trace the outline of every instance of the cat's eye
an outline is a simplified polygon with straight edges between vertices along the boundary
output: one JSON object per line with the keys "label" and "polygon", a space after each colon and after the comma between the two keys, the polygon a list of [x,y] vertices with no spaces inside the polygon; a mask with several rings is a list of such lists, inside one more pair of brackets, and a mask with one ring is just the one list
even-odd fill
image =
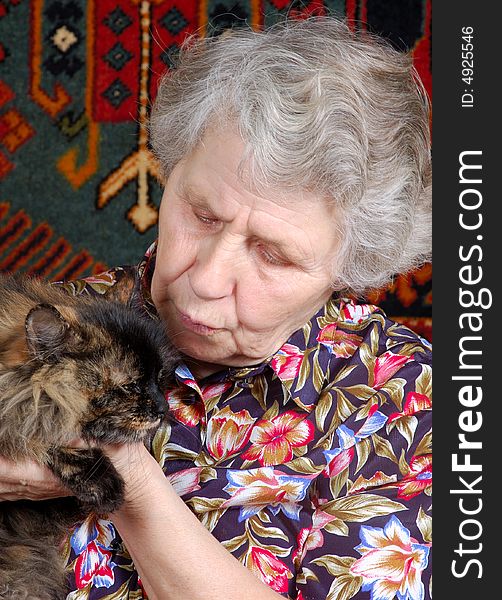
{"label": "cat's eye", "polygon": [[140,394],[142,391],[142,389],[138,382],[132,382],[121,386],[123,390],[129,393],[133,393]]}

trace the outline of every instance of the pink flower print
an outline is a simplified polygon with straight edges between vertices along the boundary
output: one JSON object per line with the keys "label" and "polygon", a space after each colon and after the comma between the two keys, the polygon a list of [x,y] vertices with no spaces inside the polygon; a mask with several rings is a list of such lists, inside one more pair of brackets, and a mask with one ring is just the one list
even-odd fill
{"label": "pink flower print", "polygon": [[313,518],[313,524],[311,528],[302,528],[299,532],[297,538],[297,549],[293,552],[292,557],[294,563],[297,569],[299,570],[307,552],[314,549],[322,547],[324,543],[324,537],[321,528],[328,523],[336,519],[337,518],[319,510],[314,513]]}
{"label": "pink flower print", "polygon": [[418,495],[422,492],[432,487],[432,454],[426,454],[428,455],[414,456],[409,463],[409,472],[402,480],[398,482],[397,487],[399,488],[398,497],[403,499],[408,500]]}
{"label": "pink flower print", "polygon": [[292,578],[293,575],[286,565],[268,550],[254,546],[251,546],[248,552],[247,559],[247,567],[252,571],[266,584],[279,593],[287,593],[288,589],[288,578]]}
{"label": "pink flower print", "polygon": [[111,561],[112,553],[110,547],[115,535],[115,530],[111,522],[98,518],[94,515],[90,515],[82,524],[75,528],[70,538],[70,545],[78,556],[74,566],[75,578],[78,589],[82,589],[91,583],[95,587],[110,587],[114,582],[114,575],[113,570],[116,565]]}
{"label": "pink flower print", "polygon": [[333,355],[340,358],[349,358],[354,354],[361,344],[363,338],[355,334],[350,334],[338,329],[338,325],[333,323],[324,327],[319,333],[316,339],[330,350]]}
{"label": "pink flower print", "polygon": [[207,448],[212,457],[218,460],[226,458],[237,453],[248,443],[253,425],[256,419],[252,417],[247,410],[242,410],[236,413],[232,412],[229,407],[225,407],[224,409],[218,412],[209,420],[207,428]]}
{"label": "pink flower print", "polygon": [[178,381],[182,383],[186,386],[191,388],[196,391],[199,396],[202,396],[202,393],[192,373],[183,362],[176,367],[175,371],[175,375]]}
{"label": "pink flower print", "polygon": [[340,425],[336,431],[339,441],[339,447],[329,450],[323,452],[327,463],[323,473],[327,477],[333,477],[337,475],[347,468],[354,457],[355,453],[355,446],[359,441],[368,437],[383,427],[388,418],[383,413],[377,410],[379,406],[373,405],[370,410],[367,417],[356,432],[344,425]]}
{"label": "pink flower print", "polygon": [[187,402],[181,393],[180,389],[167,391],[166,398],[168,403],[170,415],[178,422],[179,422],[190,427],[194,427],[205,420],[205,411],[203,402],[198,398],[196,398],[195,402]]}
{"label": "pink flower print", "polygon": [[222,504],[221,508],[240,506],[239,521],[241,522],[266,507],[275,515],[281,510],[289,519],[299,520],[299,514],[302,507],[301,503],[305,498],[311,482],[315,475],[290,475],[269,467],[247,470],[227,470],[227,477],[228,483],[223,490],[231,497]]}
{"label": "pink flower print", "polygon": [[105,548],[109,548],[116,534],[112,523],[106,520],[97,518],[94,514],[91,514],[79,525],[75,528],[70,538],[70,544],[76,554],[81,553],[91,541],[95,541]]}
{"label": "pink flower print", "polygon": [[362,543],[355,548],[362,556],[351,565],[350,570],[352,574],[363,578],[362,591],[371,591],[371,600],[392,600],[397,597],[401,600],[423,600],[425,594],[421,574],[428,564],[429,550],[430,544],[419,544],[417,540],[411,537],[408,529],[404,527],[398,518],[394,514],[383,528],[364,526],[360,527],[360,538]]}
{"label": "pink flower print", "polygon": [[91,584],[95,587],[110,587],[114,582],[114,576],[113,569],[116,565],[111,560],[112,553],[99,545],[95,541],[91,541],[84,550],[77,558],[74,569],[77,588],[82,589]]}
{"label": "pink flower print", "polygon": [[297,548],[292,555],[293,562],[297,570],[299,570],[306,555],[307,551],[323,546],[324,540],[322,532],[318,530],[313,530],[313,528],[302,528],[299,532],[297,538]]}
{"label": "pink flower print", "polygon": [[314,438],[314,427],[310,421],[306,420],[306,416],[299,414],[294,411],[287,411],[269,420],[259,420],[254,426],[251,432],[250,439],[252,446],[241,455],[244,460],[258,460],[262,466],[267,466],[281,464],[292,459],[293,455],[293,448],[303,446],[309,443]]}
{"label": "pink flower print", "polygon": [[286,342],[274,356],[270,364],[277,375],[282,381],[294,379],[298,375],[304,354],[297,346],[287,343]]}
{"label": "pink flower print", "polygon": [[353,301],[341,304],[340,313],[343,321],[348,323],[359,324],[367,319],[371,314],[377,310],[376,306],[369,304],[357,304]]}
{"label": "pink flower print", "polygon": [[188,378],[189,371],[179,368],[177,372],[180,377],[183,376],[183,383],[188,387],[194,390],[191,394],[189,403],[185,397],[190,392],[186,388],[180,387],[168,391],[166,395],[166,399],[168,403],[171,416],[177,421],[190,427],[195,427],[200,423],[204,423],[206,418],[205,403],[206,402],[224,393],[231,385],[229,382],[218,384],[211,384],[200,388],[195,381]]}
{"label": "pink flower print", "polygon": [[324,476],[331,478],[336,476],[349,466],[355,454],[355,447],[354,446],[344,449],[337,449],[334,451],[325,451],[324,453],[329,462],[323,472]]}
{"label": "pink flower print", "polygon": [[374,376],[373,387],[377,389],[384,385],[401,367],[412,359],[412,357],[395,354],[390,351],[387,351],[378,357],[375,362],[374,369]]}
{"label": "pink flower print", "polygon": [[200,475],[202,471],[202,467],[193,467],[173,473],[167,475],[167,477],[174,489],[179,496],[183,496],[197,490],[201,489],[199,484],[200,480]]}
{"label": "pink flower print", "polygon": [[201,387],[201,393],[202,397],[205,402],[214,398],[221,395],[233,385],[229,382],[222,382],[224,383],[210,384]]}
{"label": "pink flower print", "polygon": [[427,396],[414,391],[411,391],[406,394],[402,412],[397,412],[390,414],[388,422],[390,423],[402,417],[415,415],[414,414],[423,410],[430,410],[432,407],[432,400]]}
{"label": "pink flower print", "polygon": [[322,510],[317,503],[314,503],[317,507],[313,515],[312,523],[312,527],[301,529],[297,537],[297,549],[293,552],[292,556],[295,566],[299,570],[307,552],[309,551],[323,546],[324,542],[324,537],[321,530],[326,525],[337,518],[335,515],[330,515]]}

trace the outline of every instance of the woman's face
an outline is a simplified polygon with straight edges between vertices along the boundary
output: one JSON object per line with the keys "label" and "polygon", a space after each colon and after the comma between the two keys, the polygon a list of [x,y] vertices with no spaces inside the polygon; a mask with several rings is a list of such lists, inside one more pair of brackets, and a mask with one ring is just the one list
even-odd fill
{"label": "woman's face", "polygon": [[257,195],[247,190],[236,173],[244,147],[239,137],[233,134],[210,133],[194,151],[177,165],[168,179],[160,208],[157,261],[152,283],[152,298],[176,346],[199,365],[199,374],[210,372],[216,365],[246,366],[258,363],[278,350],[296,330],[305,324],[330,296],[331,269],[336,248],[335,227],[332,214],[324,200],[304,192],[263,195]]}

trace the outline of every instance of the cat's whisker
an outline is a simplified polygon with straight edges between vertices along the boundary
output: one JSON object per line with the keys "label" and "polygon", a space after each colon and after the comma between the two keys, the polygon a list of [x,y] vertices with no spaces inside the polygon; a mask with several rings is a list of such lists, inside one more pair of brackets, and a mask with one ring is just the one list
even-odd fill
{"label": "cat's whisker", "polygon": [[105,459],[105,457],[102,453],[95,462],[90,470],[86,472],[86,476],[84,480],[87,481],[92,480],[96,472],[100,470],[98,469]]}

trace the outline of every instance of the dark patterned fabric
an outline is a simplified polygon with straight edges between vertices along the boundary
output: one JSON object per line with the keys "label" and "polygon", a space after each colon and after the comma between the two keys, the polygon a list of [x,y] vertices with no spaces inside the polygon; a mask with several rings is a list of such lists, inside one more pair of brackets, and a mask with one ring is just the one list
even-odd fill
{"label": "dark patterned fabric", "polygon": [[[183,362],[176,371],[177,385],[165,395],[174,420],[159,427],[150,449],[179,495],[224,546],[275,591],[292,600],[366,600],[422,600],[431,598],[431,495],[432,471],[431,448],[431,346],[406,327],[387,318],[377,306],[333,298],[276,352],[260,365],[249,368],[228,368],[198,381]],[[146,598],[130,557],[111,521],[90,517],[73,531],[65,546],[71,590],[67,600],[131,598]],[[154,245],[138,268],[115,269],[100,276],[64,284],[72,294],[113,294],[157,317],[149,296],[149,285],[156,258]]]}
{"label": "dark patterned fabric", "polygon": [[[217,35],[227,28],[248,25],[261,30],[287,15],[292,18],[329,13],[347,17],[354,29],[369,29],[389,38],[400,49],[412,49],[416,67],[430,94],[431,90],[431,0],[152,0],[3,0],[0,4],[0,271],[26,272],[53,280],[75,278],[98,273],[115,264],[137,264],[145,247],[155,239],[158,207],[161,192],[148,148],[146,130],[149,101],[154,98],[158,77],[170,66],[180,44],[187,34]],[[432,294],[430,264],[410,275],[398,278],[390,288],[368,299],[381,305],[385,311],[430,339]]]}

